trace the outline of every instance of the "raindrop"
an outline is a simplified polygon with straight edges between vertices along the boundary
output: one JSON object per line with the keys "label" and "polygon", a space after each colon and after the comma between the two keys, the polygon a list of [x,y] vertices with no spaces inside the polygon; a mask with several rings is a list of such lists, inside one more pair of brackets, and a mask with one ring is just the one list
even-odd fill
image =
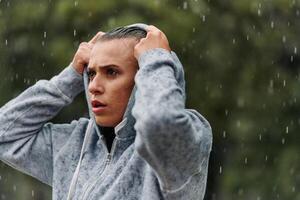
{"label": "raindrop", "polygon": [[42,41],[41,45],[42,43],[42,46],[45,46],[45,41]]}
{"label": "raindrop", "polygon": [[282,144],[285,144],[285,138],[282,138],[282,142],[281,140]]}
{"label": "raindrop", "polygon": [[258,7],[261,8],[261,3],[260,4],[259,2]]}
{"label": "raindrop", "polygon": [[261,16],[261,9],[258,9],[258,16]]}
{"label": "raindrop", "polygon": [[293,175],[295,171],[293,167],[290,169],[290,175]]}
{"label": "raindrop", "polygon": [[234,38],[233,37],[232,43],[235,44],[236,43],[236,39]]}
{"label": "raindrop", "polygon": [[282,42],[285,43],[286,41],[286,36],[284,36],[286,35],[282,36]]}
{"label": "raindrop", "polygon": [[286,134],[290,133],[289,132],[289,127],[287,125],[286,130]]}
{"label": "raindrop", "polygon": [[271,21],[271,27],[273,30],[274,26],[274,21]]}
{"label": "raindrop", "polygon": [[258,195],[257,200],[261,200],[261,197],[259,196]]}
{"label": "raindrop", "polygon": [[244,107],[245,103],[244,99],[242,98],[238,98],[237,103],[238,107]]}
{"label": "raindrop", "polygon": [[225,115],[228,116],[229,111],[226,109],[225,111]]}
{"label": "raindrop", "polygon": [[262,12],[261,14],[261,6],[262,8],[261,3],[259,3],[258,6],[258,11],[257,12],[258,16],[261,16]]}
{"label": "raindrop", "polygon": [[8,44],[8,40],[6,38],[5,43],[6,47]]}
{"label": "raindrop", "polygon": [[244,161],[246,165],[248,162],[248,158],[246,156]]}
{"label": "raindrop", "polygon": [[15,192],[17,189],[16,185],[13,185],[13,191]]}
{"label": "raindrop", "polygon": [[269,156],[265,155],[265,161],[268,161],[268,157]]}
{"label": "raindrop", "polygon": [[183,9],[186,10],[188,6],[188,3],[185,1],[183,4]]}
{"label": "raindrop", "polygon": [[48,37],[47,36],[47,32],[45,30],[44,34],[44,38]]}
{"label": "raindrop", "polygon": [[241,122],[238,120],[236,124],[238,128],[241,126]]}
{"label": "raindrop", "polygon": [[238,194],[239,195],[241,195],[239,196],[243,195],[244,191],[243,189],[239,189]]}
{"label": "raindrop", "polygon": [[77,34],[77,32],[75,28],[73,31],[73,36],[75,37]]}
{"label": "raindrop", "polygon": [[195,26],[194,28],[193,26],[192,32],[194,33],[196,30]]}
{"label": "raindrop", "polygon": [[270,80],[270,86],[272,89],[274,85],[274,81],[272,80]]}
{"label": "raindrop", "polygon": [[222,166],[220,166],[219,169],[219,173],[222,174]]}
{"label": "raindrop", "polygon": [[223,138],[226,138],[226,131],[223,131]]}
{"label": "raindrop", "polygon": [[33,189],[31,192],[32,197],[34,197],[35,192],[34,191]]}
{"label": "raindrop", "polygon": [[75,7],[77,7],[78,3],[78,1],[75,1],[74,4]]}
{"label": "raindrop", "polygon": [[297,54],[297,47],[294,47],[294,54]]}
{"label": "raindrop", "polygon": [[292,187],[292,192],[295,192],[296,190],[295,186]]}
{"label": "raindrop", "polygon": [[291,56],[290,59],[291,62],[295,61],[294,60],[294,56]]}
{"label": "raindrop", "polygon": [[286,80],[283,80],[283,87],[287,86],[286,85]]}
{"label": "raindrop", "polygon": [[262,139],[262,134],[259,134],[259,141],[263,140]]}
{"label": "raindrop", "polygon": [[206,16],[204,14],[202,17],[202,21],[205,22],[206,20]]}
{"label": "raindrop", "polygon": [[249,35],[247,35],[246,38],[246,40],[249,40]]}

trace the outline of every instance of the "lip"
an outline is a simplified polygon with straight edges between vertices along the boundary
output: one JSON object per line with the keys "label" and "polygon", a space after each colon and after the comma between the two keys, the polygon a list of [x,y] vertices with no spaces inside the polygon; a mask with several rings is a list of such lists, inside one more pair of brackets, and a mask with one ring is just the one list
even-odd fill
{"label": "lip", "polygon": [[107,109],[107,105],[100,101],[96,100],[92,100],[91,102],[92,108],[93,113],[97,114],[101,114],[102,113]]}
{"label": "lip", "polygon": [[94,107],[92,109],[93,113],[96,114],[101,114],[106,110],[106,106],[102,106],[100,107],[96,107],[98,108]]}

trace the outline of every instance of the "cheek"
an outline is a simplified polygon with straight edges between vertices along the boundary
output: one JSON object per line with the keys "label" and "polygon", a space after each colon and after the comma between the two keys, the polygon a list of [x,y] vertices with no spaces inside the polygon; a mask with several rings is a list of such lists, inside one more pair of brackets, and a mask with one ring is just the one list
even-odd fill
{"label": "cheek", "polygon": [[134,85],[134,82],[132,81],[130,82],[125,83],[118,85],[120,84],[113,85],[115,86],[111,91],[111,97],[116,107],[117,106],[120,110],[120,107],[126,107],[130,96]]}

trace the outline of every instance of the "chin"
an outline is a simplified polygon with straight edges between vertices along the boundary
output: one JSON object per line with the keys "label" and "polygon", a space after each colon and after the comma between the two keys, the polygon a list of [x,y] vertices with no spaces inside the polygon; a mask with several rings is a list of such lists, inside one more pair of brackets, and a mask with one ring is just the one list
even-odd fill
{"label": "chin", "polygon": [[105,127],[114,127],[120,122],[116,122],[115,120],[104,119],[99,117],[95,117],[96,119],[96,121],[97,125]]}

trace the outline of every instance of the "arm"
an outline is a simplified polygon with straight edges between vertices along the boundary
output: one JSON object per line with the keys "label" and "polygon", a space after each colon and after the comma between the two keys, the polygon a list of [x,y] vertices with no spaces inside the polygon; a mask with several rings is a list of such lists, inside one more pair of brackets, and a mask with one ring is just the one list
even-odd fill
{"label": "arm", "polygon": [[199,194],[204,195],[206,183],[208,162],[211,149],[212,139],[211,129],[209,124],[199,113],[194,110],[185,109],[185,98],[184,89],[178,79],[178,73],[183,70],[177,59],[176,55],[168,50],[160,48],[152,48],[139,55],[138,60],[140,68],[135,78],[137,87],[136,102],[133,111],[133,115],[136,119],[135,127],[137,134],[135,143],[137,152],[147,161],[157,174],[160,183],[163,191],[170,193],[181,191],[185,191],[189,184],[198,185],[197,189]]}
{"label": "arm", "polygon": [[[52,144],[56,141],[62,145],[77,124],[74,120],[71,124],[59,125],[55,125],[51,123],[45,123],[50,120],[65,106],[71,103],[74,98],[79,92],[83,90],[82,80],[82,76],[75,71],[73,67],[68,67],[57,76],[53,77],[50,81],[43,80],[38,82],[34,85],[26,90],[17,97],[9,102],[0,109],[0,159],[9,165],[50,185],[52,181],[52,170],[54,149]],[[63,131],[59,132],[63,127]],[[60,146],[58,143],[56,147]]]}
{"label": "arm", "polygon": [[90,41],[81,43],[74,57],[71,65],[64,70],[57,76],[53,77],[50,81],[43,80],[38,82],[33,86],[29,88],[16,98],[12,100],[0,109],[0,159],[9,165],[40,180],[45,183],[50,185],[52,184],[53,164],[55,157],[60,149],[65,143],[76,126],[81,126],[86,123],[86,118],[79,121],[74,121],[70,124],[58,124],[46,123],[50,120],[65,106],[71,103],[76,95],[83,90],[82,71],[89,61],[91,49],[96,41],[103,33],[99,31]]}

